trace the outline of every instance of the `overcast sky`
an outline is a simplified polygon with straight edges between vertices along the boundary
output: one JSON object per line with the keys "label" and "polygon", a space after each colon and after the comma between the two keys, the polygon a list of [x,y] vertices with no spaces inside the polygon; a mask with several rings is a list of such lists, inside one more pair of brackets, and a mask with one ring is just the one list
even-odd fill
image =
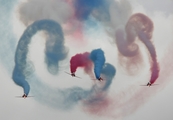
{"label": "overcast sky", "polygon": [[[153,120],[172,120],[173,118],[172,112],[173,108],[173,94],[172,96],[173,86],[172,75],[173,69],[173,47],[172,49],[173,41],[173,0],[128,0],[130,1],[120,0],[117,1],[111,0],[107,3],[111,3],[109,10],[105,4],[104,9],[100,8],[96,9],[91,12],[88,20],[76,20],[72,15],[74,11],[71,0],[29,0],[24,2],[23,0],[0,0],[0,34],[1,38],[0,42],[0,76],[1,80],[0,89],[0,119],[4,120],[13,119],[23,119],[28,120],[33,119],[44,120],[51,119],[74,120],[72,119],[81,120]],[[38,32],[33,36],[29,45],[29,52],[27,57],[27,61],[31,67],[28,69],[34,72],[27,79],[27,80],[31,87],[29,96],[35,96],[24,99],[15,97],[23,95],[23,88],[15,84],[12,78],[12,74],[15,64],[14,60],[17,44],[25,29],[35,21],[44,19],[50,19],[56,21],[61,25],[64,34],[65,44],[69,52],[67,56],[60,64],[58,74],[54,75],[49,73],[46,67],[44,59],[45,45],[47,39],[52,39],[43,31]],[[160,68],[160,73],[156,82],[158,85],[151,87],[139,86],[148,83],[151,74],[149,61],[150,57],[144,45],[137,39],[137,43],[141,52],[142,57],[142,62],[134,60],[134,64],[126,68],[122,62],[127,60],[120,58],[115,39],[114,32],[119,28],[123,28],[127,22],[129,17],[136,13],[143,13],[153,21],[154,28],[151,40],[155,47]],[[97,100],[94,105],[85,99],[74,101],[72,96],[66,95],[71,93],[72,95],[79,94],[70,92],[79,88],[80,94],[83,96],[90,94],[95,95],[99,89],[104,83],[94,80],[87,75],[82,68],[78,69],[76,73],[81,79],[73,78],[63,72],[66,71],[70,72],[70,58],[77,53],[90,52],[94,49],[100,48],[105,52],[106,63],[112,64],[116,68],[116,73],[111,84],[106,92],[107,95],[104,102],[102,100],[100,104]],[[107,17],[110,17],[110,21],[107,23]],[[94,92],[91,92],[95,86]]]}

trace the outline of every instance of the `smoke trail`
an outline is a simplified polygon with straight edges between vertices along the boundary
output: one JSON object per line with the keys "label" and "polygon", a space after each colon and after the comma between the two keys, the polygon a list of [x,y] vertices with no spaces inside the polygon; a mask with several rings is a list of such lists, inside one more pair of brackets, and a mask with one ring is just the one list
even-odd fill
{"label": "smoke trail", "polygon": [[77,54],[71,58],[70,63],[70,67],[71,73],[75,73],[78,67],[84,67],[85,72],[89,74],[90,74],[92,70],[91,71],[92,67],[92,62],[89,57],[90,53],[86,52],[82,54]]}
{"label": "smoke trail", "polygon": [[153,61],[150,61],[151,66],[150,70],[151,72],[150,83],[153,84],[155,82],[159,75],[159,71],[160,71],[159,65],[157,61],[157,57],[156,52],[154,46],[150,40],[149,41],[149,42],[146,40],[150,39],[145,35],[141,33],[139,33],[139,36],[140,38],[146,46],[151,56],[152,60]]}
{"label": "smoke trail", "polygon": [[136,31],[139,38],[145,45],[149,52],[152,59],[151,64],[151,75],[150,82],[153,84],[158,77],[159,75],[159,66],[157,62],[157,57],[155,48],[152,42],[151,41],[153,29],[153,23],[146,15],[139,13],[132,15],[128,22],[126,27],[127,37],[127,38],[130,38],[130,39],[127,40],[130,41],[128,40],[132,41],[131,40],[130,36],[131,38],[131,33],[127,33],[133,30],[131,29],[132,25]]}
{"label": "smoke trail", "polygon": [[137,36],[145,45],[149,52],[152,59],[151,66],[151,70],[152,74],[150,80],[151,84],[152,82],[153,84],[158,77],[159,73],[159,66],[157,62],[157,57],[155,49],[153,43],[150,41],[152,37],[153,27],[153,23],[147,16],[140,13],[135,13],[137,14],[132,15],[129,19],[126,25],[125,29],[126,35],[126,40],[124,36],[124,31],[120,29],[116,31],[116,41],[119,52],[123,55],[127,57],[133,57],[137,55],[139,55],[139,48],[137,44],[135,43],[134,43]]}
{"label": "smoke trail", "polygon": [[100,78],[100,74],[103,68],[104,62],[105,64],[105,59],[104,52],[100,49],[97,49],[93,50],[90,54],[90,58],[94,63],[94,70],[95,76],[98,80]]}
{"label": "smoke trail", "polygon": [[[169,47],[169,45],[168,44],[168,48],[164,55],[164,56],[161,60],[160,68],[162,68],[160,72],[161,73],[158,79],[159,83],[160,83],[161,87],[153,87],[152,90],[147,89],[144,87],[136,87],[136,85],[132,85],[127,88],[121,92],[112,96],[112,101],[106,109],[105,107],[103,114],[101,115],[105,114],[105,116],[113,116],[115,120],[115,118],[119,118],[120,116],[124,117],[133,113],[142,105],[143,105],[155,95],[155,94],[160,92],[160,90],[167,86],[165,85],[170,82],[172,79],[171,74],[172,76],[173,67],[170,67],[171,64],[172,66],[172,61],[173,55],[171,54],[173,50],[172,46],[172,42]],[[166,58],[168,59],[165,59]],[[105,112],[106,111],[108,112]]]}
{"label": "smoke trail", "polygon": [[124,56],[128,57],[132,57],[138,54],[138,46],[134,43],[136,35],[134,34],[129,34],[132,35],[128,37],[132,39],[128,39],[127,37],[127,41],[124,37],[124,31],[122,29],[118,29],[116,32],[115,38],[116,36],[116,42],[119,52]]}
{"label": "smoke trail", "polygon": [[27,28],[24,32],[19,41],[17,47],[15,55],[15,66],[13,71],[13,75],[12,77],[15,83],[18,85],[23,87],[25,95],[26,94],[28,94],[30,89],[28,82],[26,80],[25,69],[27,66],[27,60],[28,46],[31,40],[31,39],[38,31],[43,30],[47,31],[49,33],[50,37],[46,42],[46,46],[45,53],[46,54],[45,61],[47,64],[48,69],[50,73],[55,74],[58,72],[59,61],[60,61],[66,58],[67,52],[66,48],[64,46],[64,38],[62,30],[60,25],[54,21],[50,20],[41,20],[35,22],[29,26]]}

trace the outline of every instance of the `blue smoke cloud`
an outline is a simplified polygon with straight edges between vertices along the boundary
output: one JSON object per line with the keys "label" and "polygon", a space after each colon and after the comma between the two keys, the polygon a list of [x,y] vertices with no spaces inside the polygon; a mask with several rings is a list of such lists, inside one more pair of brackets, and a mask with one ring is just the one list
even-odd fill
{"label": "blue smoke cloud", "polygon": [[93,50],[90,54],[90,59],[93,61],[94,65],[94,72],[97,79],[101,78],[100,77],[101,71],[105,62],[105,58],[104,53],[101,49],[97,49]]}
{"label": "blue smoke cloud", "polygon": [[67,51],[65,46],[64,45],[64,38],[61,26],[56,22],[51,20],[41,20],[35,22],[29,26],[27,28],[24,32],[19,41],[17,47],[15,55],[15,66],[13,72],[12,78],[16,84],[23,87],[24,91],[24,93],[28,95],[30,88],[28,83],[26,80],[26,74],[27,60],[28,46],[31,40],[31,39],[38,31],[43,30],[47,31],[48,32],[50,36],[48,40],[46,42],[46,48],[45,52],[46,56],[45,60],[47,64],[48,69],[50,73],[55,74],[58,72],[58,63],[66,57],[68,52]]}
{"label": "blue smoke cloud", "polygon": [[74,4],[76,17],[80,20],[84,20],[88,19],[88,18],[93,11],[93,10],[97,10],[96,11],[95,17],[98,19],[104,19],[108,20],[110,19],[109,10],[109,0],[75,0]]}

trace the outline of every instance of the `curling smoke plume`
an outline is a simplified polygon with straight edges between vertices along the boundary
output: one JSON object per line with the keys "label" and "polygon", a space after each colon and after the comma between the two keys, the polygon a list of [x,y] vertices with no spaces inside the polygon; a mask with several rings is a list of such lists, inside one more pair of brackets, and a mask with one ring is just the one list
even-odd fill
{"label": "curling smoke plume", "polygon": [[100,75],[103,68],[104,62],[105,64],[105,59],[104,52],[100,49],[97,49],[93,50],[90,54],[90,59],[93,61],[94,65],[94,70],[95,76],[98,80],[100,77]]}
{"label": "curling smoke plume", "polygon": [[134,56],[139,54],[139,48],[137,44],[135,42],[137,36],[144,44],[149,52],[150,55],[152,60],[150,63],[151,63],[151,69],[150,67],[151,72],[151,76],[150,81],[152,85],[158,77],[159,75],[159,66],[157,61],[157,57],[154,45],[153,44],[151,41],[153,29],[153,23],[146,15],[139,13],[135,13],[137,14],[132,15],[129,19],[127,23],[125,28],[126,36],[126,38],[124,34],[125,34],[123,30],[122,29],[118,29],[116,32],[116,41],[119,52],[123,55],[127,57],[134,57]]}
{"label": "curling smoke plume", "polygon": [[25,73],[26,73],[27,62],[28,46],[31,41],[31,39],[38,31],[43,30],[47,31],[47,34],[48,32],[50,36],[49,38],[46,42],[45,55],[45,60],[47,64],[47,67],[50,73],[55,74],[58,72],[59,61],[64,60],[66,57],[68,52],[67,51],[65,46],[64,45],[64,38],[61,26],[56,22],[51,20],[41,20],[35,22],[29,26],[27,28],[24,32],[19,41],[17,47],[15,55],[15,66],[14,68],[12,77],[15,83],[20,86],[23,87],[24,91],[24,93],[28,95],[29,93],[30,88],[28,82],[26,81],[26,77],[27,77]]}
{"label": "curling smoke plume", "polygon": [[71,58],[70,63],[70,67],[71,73],[75,73],[78,67],[83,67],[85,71],[87,74],[91,74],[92,68],[92,62],[89,57],[90,53],[86,52],[82,54],[77,54]]}

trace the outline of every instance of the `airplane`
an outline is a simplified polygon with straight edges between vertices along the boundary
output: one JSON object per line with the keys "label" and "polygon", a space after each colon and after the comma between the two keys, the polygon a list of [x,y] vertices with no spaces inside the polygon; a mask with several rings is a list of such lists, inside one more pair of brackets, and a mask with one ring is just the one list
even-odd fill
{"label": "airplane", "polygon": [[159,85],[157,84],[152,84],[149,82],[148,81],[147,85],[140,85],[143,86],[150,86],[148,87],[155,85]]}
{"label": "airplane", "polygon": [[35,97],[33,96],[27,96],[24,92],[24,95],[22,96],[15,96],[17,97],[24,98],[24,99],[28,97]]}
{"label": "airplane", "polygon": [[80,78],[81,80],[81,77],[76,76],[75,73],[71,73],[71,74],[67,72],[64,73],[71,75],[73,77]]}
{"label": "airplane", "polygon": [[103,78],[99,77],[98,81],[99,79],[99,81],[103,81]]}
{"label": "airplane", "polygon": [[97,79],[91,79],[94,80],[99,80],[100,82],[104,80],[104,79],[100,77]]}

